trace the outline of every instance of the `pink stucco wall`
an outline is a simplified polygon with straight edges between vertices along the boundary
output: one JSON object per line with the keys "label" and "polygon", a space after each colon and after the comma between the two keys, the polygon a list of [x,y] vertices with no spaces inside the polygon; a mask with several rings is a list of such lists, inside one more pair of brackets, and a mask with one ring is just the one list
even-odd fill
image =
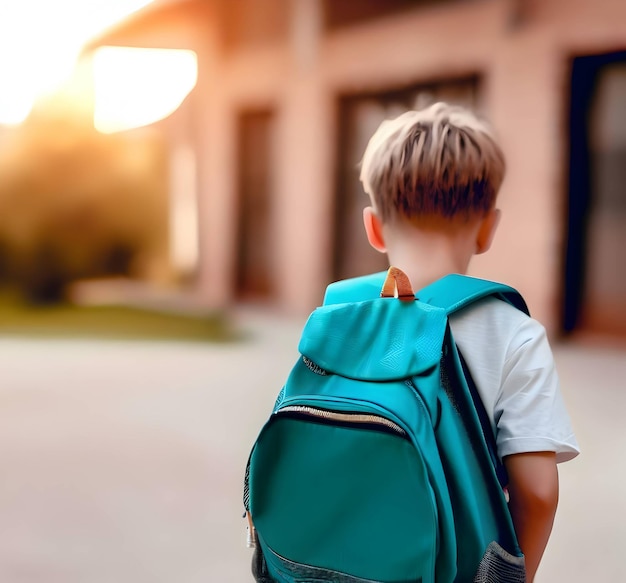
{"label": "pink stucco wall", "polygon": [[201,241],[201,260],[198,290],[209,305],[223,305],[232,301],[236,254],[236,219],[237,215],[235,127],[238,112],[244,107],[272,107],[276,114],[274,190],[277,211],[272,245],[281,284],[276,300],[282,310],[304,313],[316,305],[331,274],[331,238],[335,190],[335,161],[337,154],[336,99],[340,94],[383,90],[405,85],[476,74],[482,77],[485,112],[495,125],[508,159],[508,174],[499,200],[504,216],[493,250],[473,261],[471,273],[509,282],[523,291],[534,314],[552,331],[557,330],[562,290],[566,208],[568,76],[572,56],[626,49],[626,1],[616,0],[467,0],[404,13],[326,33],[322,32],[318,0],[291,0],[291,34],[279,44],[222,52],[214,18],[186,25],[196,28],[194,45],[201,59],[200,83],[190,103],[198,117],[193,140],[198,152]]}

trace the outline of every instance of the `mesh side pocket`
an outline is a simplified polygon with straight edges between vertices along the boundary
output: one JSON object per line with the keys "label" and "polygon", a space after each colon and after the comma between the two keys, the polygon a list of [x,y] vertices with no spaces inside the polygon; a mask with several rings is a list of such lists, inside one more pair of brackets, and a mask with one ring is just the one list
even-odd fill
{"label": "mesh side pocket", "polygon": [[526,574],[524,557],[518,557],[511,554],[504,550],[497,542],[493,541],[489,545],[481,561],[477,572],[472,583],[526,583]]}
{"label": "mesh side pocket", "polygon": [[274,583],[269,574],[263,553],[259,545],[257,545],[254,551],[251,567],[252,574],[256,583]]}

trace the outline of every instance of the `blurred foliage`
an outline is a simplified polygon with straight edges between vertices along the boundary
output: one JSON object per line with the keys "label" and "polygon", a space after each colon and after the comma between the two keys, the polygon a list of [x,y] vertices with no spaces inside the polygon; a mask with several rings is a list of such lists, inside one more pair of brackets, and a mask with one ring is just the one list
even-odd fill
{"label": "blurred foliage", "polygon": [[153,311],[120,306],[97,306],[81,307],[62,303],[51,306],[34,306],[5,290],[0,296],[0,335],[52,338],[75,337],[128,340],[172,340],[202,342],[233,341],[239,338],[226,316],[220,313],[191,316]]}
{"label": "blurred foliage", "polygon": [[146,129],[111,135],[101,134],[94,129],[90,117],[50,107],[35,111],[24,124],[3,134],[0,150],[0,278],[17,284],[25,297],[38,304],[61,301],[68,283],[81,278],[121,275],[157,280],[167,278],[167,164],[165,147],[154,130]]}

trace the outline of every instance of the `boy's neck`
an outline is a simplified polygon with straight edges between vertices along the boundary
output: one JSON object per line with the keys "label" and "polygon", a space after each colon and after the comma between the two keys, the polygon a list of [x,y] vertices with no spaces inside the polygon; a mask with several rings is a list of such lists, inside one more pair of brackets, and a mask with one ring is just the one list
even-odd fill
{"label": "boy's neck", "polygon": [[409,277],[413,286],[417,290],[450,273],[466,274],[470,261],[475,252],[475,245],[476,229],[471,225],[467,225],[463,228],[450,230],[432,229],[422,229],[405,225],[404,228],[396,229],[385,234],[389,263],[403,270]]}

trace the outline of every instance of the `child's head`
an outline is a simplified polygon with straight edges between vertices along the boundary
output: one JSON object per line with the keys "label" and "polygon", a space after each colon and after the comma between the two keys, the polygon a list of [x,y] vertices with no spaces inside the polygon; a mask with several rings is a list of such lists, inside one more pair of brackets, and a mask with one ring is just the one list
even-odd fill
{"label": "child's head", "polygon": [[492,210],[505,173],[504,157],[487,124],[466,109],[441,103],[437,103],[423,110],[406,112],[393,120],[383,122],[370,140],[363,157],[360,178],[380,221],[387,224],[397,218],[416,219],[451,219],[483,216]]}

